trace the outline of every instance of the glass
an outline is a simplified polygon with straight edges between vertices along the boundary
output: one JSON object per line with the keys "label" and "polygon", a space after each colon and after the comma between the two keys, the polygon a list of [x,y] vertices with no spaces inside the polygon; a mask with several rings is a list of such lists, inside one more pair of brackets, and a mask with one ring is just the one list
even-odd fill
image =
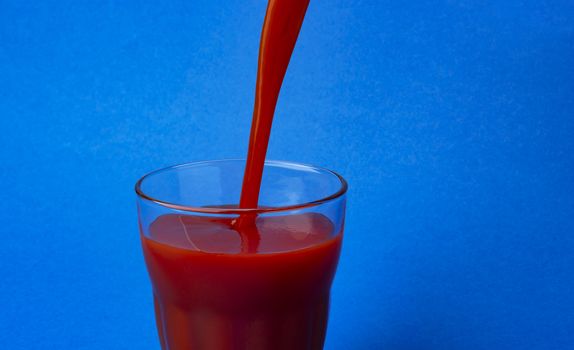
{"label": "glass", "polygon": [[[330,290],[340,253],[343,232],[347,184],[340,175],[326,169],[295,163],[266,161],[258,208],[238,209],[245,160],[219,160],[192,163],[161,169],[144,176],[136,185],[140,235],[145,259],[153,289],[157,328],[163,350],[196,349],[291,349],[322,349],[326,332]],[[251,225],[236,226],[241,216],[254,218]],[[245,245],[248,236],[257,237],[256,244]]]}

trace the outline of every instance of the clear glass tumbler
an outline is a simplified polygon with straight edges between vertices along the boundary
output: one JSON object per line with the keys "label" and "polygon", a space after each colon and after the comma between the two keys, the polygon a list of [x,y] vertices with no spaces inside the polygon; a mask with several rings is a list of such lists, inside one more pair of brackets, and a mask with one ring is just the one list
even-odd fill
{"label": "clear glass tumbler", "polygon": [[[218,160],[184,164],[155,171],[144,176],[136,184],[140,233],[144,255],[153,289],[157,327],[162,350],[261,349],[322,349],[327,325],[330,289],[338,261],[342,242],[347,184],[341,176],[330,170],[296,163],[269,161],[265,164],[258,209],[238,209],[245,160]],[[237,220],[244,216],[251,220]]]}

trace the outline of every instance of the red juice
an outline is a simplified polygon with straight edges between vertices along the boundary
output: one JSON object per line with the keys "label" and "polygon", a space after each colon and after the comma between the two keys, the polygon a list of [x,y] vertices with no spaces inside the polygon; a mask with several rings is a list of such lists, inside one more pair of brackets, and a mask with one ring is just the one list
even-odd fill
{"label": "red juice", "polygon": [[275,108],[281,86],[310,0],[269,0],[261,37],[254,109],[249,144],[239,203],[240,216],[226,218],[197,215],[164,214],[157,217],[150,225],[147,235],[142,227],[141,239],[145,258],[153,287],[157,326],[163,350],[215,349],[278,350],[321,350],[324,342],[328,313],[330,288],[337,264],[341,247],[342,233],[327,216],[302,210],[290,215],[266,215],[246,214],[245,209],[265,211],[258,203],[264,165]]}
{"label": "red juice", "polygon": [[[289,62],[309,4],[309,0],[269,0],[261,36],[254,108],[246,163],[239,206],[241,208],[257,208],[263,171],[275,109],[281,87]],[[251,215],[242,215],[234,224],[242,238],[242,251],[257,252],[260,237],[255,230],[250,229],[253,225],[255,217]]]}
{"label": "red juice", "polygon": [[144,254],[153,285],[157,325],[163,350],[214,349],[278,350],[285,349],[322,349],[327,323],[330,288],[338,260],[341,245],[342,233],[333,232],[333,225],[328,218],[320,214],[308,214],[262,217],[256,219],[255,226],[260,237],[258,253],[242,253],[241,238],[234,229],[230,219],[171,214],[158,217],[150,226],[149,237],[141,235]]}
{"label": "red juice", "polygon": [[270,0],[264,22],[259,51],[259,58],[254,107],[247,159],[240,202],[240,208],[256,208],[258,204],[259,192],[274,113],[281,86],[304,18],[310,0]]}

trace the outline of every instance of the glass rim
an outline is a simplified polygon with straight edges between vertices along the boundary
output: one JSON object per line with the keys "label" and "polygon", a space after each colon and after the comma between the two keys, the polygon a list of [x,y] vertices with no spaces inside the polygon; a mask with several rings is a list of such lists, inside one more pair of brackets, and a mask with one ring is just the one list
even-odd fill
{"label": "glass rim", "polygon": [[193,166],[218,163],[226,162],[241,161],[245,162],[246,159],[236,158],[226,159],[195,161],[169,166],[151,171],[142,176],[135,184],[135,191],[138,197],[170,209],[175,210],[207,214],[234,214],[238,215],[245,214],[255,214],[274,213],[304,209],[314,207],[337,199],[345,195],[348,189],[348,183],[341,175],[336,172],[326,168],[307,164],[288,161],[268,160],[265,161],[265,166],[269,165],[294,168],[292,167],[310,169],[335,176],[339,181],[340,185],[337,191],[329,195],[316,200],[295,204],[282,206],[263,208],[227,208],[204,206],[197,206],[183,205],[162,200],[151,196],[145,193],[142,189],[143,182],[148,178],[155,175],[172,170]]}

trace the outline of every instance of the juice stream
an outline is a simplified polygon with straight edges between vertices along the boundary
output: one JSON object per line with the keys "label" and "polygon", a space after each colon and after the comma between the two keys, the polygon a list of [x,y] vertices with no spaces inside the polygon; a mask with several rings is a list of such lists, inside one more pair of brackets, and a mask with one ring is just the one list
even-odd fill
{"label": "juice stream", "polygon": [[[309,0],[269,0],[261,36],[253,116],[246,164],[240,201],[240,208],[257,208],[264,165],[272,124],[274,113],[280,90],[288,65],[309,4]],[[260,241],[260,237],[255,228],[255,215],[244,214],[235,222],[235,226],[242,238],[242,252],[256,252]]]}

